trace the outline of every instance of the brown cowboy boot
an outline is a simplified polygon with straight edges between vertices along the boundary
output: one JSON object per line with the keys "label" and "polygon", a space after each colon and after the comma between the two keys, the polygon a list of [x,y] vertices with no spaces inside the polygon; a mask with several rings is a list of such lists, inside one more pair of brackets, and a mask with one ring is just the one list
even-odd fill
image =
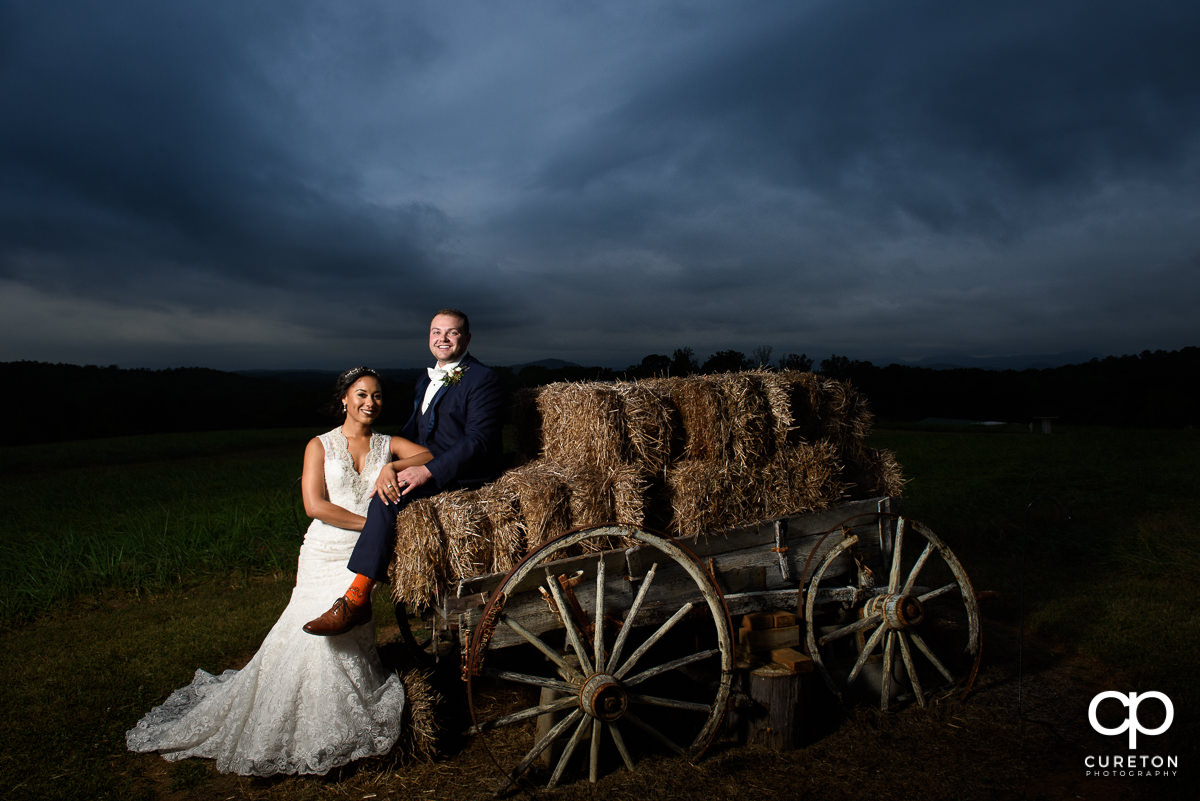
{"label": "brown cowboy boot", "polygon": [[368,602],[357,606],[350,604],[345,597],[339,597],[328,611],[319,617],[305,624],[302,629],[308,633],[319,636],[333,636],[342,634],[361,624],[368,622],[371,618],[371,606]]}

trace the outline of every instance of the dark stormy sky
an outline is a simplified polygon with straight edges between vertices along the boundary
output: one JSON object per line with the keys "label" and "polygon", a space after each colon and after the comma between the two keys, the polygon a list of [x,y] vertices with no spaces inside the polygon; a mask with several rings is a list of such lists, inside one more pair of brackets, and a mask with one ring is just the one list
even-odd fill
{"label": "dark stormy sky", "polygon": [[1200,344],[1200,4],[1180,1],[761,0],[757,2],[297,0],[0,0],[0,358],[143,367],[277,368],[416,365],[426,362],[425,334],[431,311],[452,304],[472,313],[475,355],[500,365],[552,357],[618,368],[687,345],[701,358],[724,348],[893,361],[1022,355],[1051,363]]}

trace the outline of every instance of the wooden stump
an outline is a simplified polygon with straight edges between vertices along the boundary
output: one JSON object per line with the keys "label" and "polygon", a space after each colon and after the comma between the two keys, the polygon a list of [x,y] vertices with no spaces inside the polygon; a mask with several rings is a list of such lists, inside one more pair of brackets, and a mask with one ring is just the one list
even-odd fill
{"label": "wooden stump", "polygon": [[786,751],[795,748],[797,741],[797,717],[800,705],[803,675],[776,663],[771,663],[749,671],[748,693],[756,708],[755,713],[748,721],[747,737],[748,743],[765,745],[777,751]]}

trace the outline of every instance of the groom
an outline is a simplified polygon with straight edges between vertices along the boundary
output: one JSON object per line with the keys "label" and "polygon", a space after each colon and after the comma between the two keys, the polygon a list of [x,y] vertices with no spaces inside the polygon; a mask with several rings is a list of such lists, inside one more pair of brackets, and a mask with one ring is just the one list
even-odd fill
{"label": "groom", "polygon": [[370,592],[375,583],[388,581],[388,568],[394,554],[396,516],[412,499],[428,497],[447,490],[478,487],[498,475],[502,449],[501,432],[502,391],[498,374],[466,353],[471,337],[467,315],[456,309],[442,309],[435,314],[430,325],[429,347],[438,365],[417,382],[413,413],[400,435],[429,449],[434,456],[430,462],[398,471],[390,464],[384,466],[374,487],[366,521],[347,567],[356,574],[345,595],[335,601],[331,609],[302,628],[310,634],[329,636],[341,634],[370,619]]}

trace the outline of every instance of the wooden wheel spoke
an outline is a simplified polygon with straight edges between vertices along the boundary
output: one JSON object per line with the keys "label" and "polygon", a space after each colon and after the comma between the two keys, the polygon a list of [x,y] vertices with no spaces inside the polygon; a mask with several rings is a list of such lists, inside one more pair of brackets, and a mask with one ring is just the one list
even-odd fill
{"label": "wooden wheel spoke", "polygon": [[632,630],[635,617],[638,613],[654,579],[659,563],[654,562],[642,580],[642,584],[633,602],[617,637],[612,652],[608,661],[610,665],[618,663],[629,634]]}
{"label": "wooden wheel spoke", "polygon": [[907,634],[900,632],[899,636],[902,658],[908,676],[919,706],[924,707],[926,703],[923,689],[916,670],[911,651]]}
{"label": "wooden wheel spoke", "polygon": [[[684,656],[648,669],[622,682],[627,686],[633,686],[653,677],[708,658],[720,653],[719,649],[709,649]],[[623,673],[618,673],[616,678],[623,678]]]}
{"label": "wooden wheel spoke", "polygon": [[896,632],[888,629],[884,639],[883,660],[881,678],[881,690],[880,703],[882,711],[887,712],[893,684],[892,671],[894,660],[894,644]]}
{"label": "wooden wheel spoke", "polygon": [[847,680],[847,684],[852,684],[855,680],[887,630],[887,625],[881,623],[871,636],[867,641],[859,655],[853,668]]}
{"label": "wooden wheel spoke", "polygon": [[629,658],[614,675],[619,679],[624,677],[644,654],[666,634],[680,620],[693,608],[693,602],[687,602],[680,609],[660,626]]}
{"label": "wooden wheel spoke", "polygon": [[578,686],[555,678],[544,677],[504,670],[500,670],[484,667],[483,675],[500,680],[533,686],[543,687],[574,695],[578,690]]}
{"label": "wooden wheel spoke", "polygon": [[889,576],[888,593],[895,594],[898,590],[900,586],[900,579],[902,556],[902,549],[904,536],[907,525],[907,521],[902,516],[897,522],[896,535],[893,544],[892,564]]}
{"label": "wooden wheel spoke", "polygon": [[635,703],[704,713],[707,714],[711,712],[711,705],[703,703],[679,700],[640,694],[629,694],[630,703]]}
{"label": "wooden wheel spoke", "polygon": [[925,593],[919,596],[919,600],[923,604],[954,591],[959,590],[959,585],[955,582],[951,582],[943,586]]}
{"label": "wooden wheel spoke", "polygon": [[915,632],[911,632],[910,635],[914,643],[918,648],[945,679],[948,683],[953,683],[954,679],[953,675],[935,655],[931,649],[920,635]]}
{"label": "wooden wheel spoke", "polygon": [[497,795],[502,793],[515,783],[541,753],[547,748],[573,724],[583,716],[583,712],[577,708],[569,715],[565,717],[541,738],[510,773],[505,782],[497,791]]}
{"label": "wooden wheel spoke", "polygon": [[573,649],[580,661],[581,667],[585,675],[593,673],[592,664],[584,647],[578,630],[565,599],[561,585],[556,576],[551,575],[547,569],[547,578],[550,589],[558,608],[559,616],[562,621],[567,637]]}
{"label": "wooden wheel spoke", "polygon": [[900,593],[906,595],[910,593],[920,572],[931,555],[934,549],[934,545],[930,541],[926,546],[914,564]]}
{"label": "wooden wheel spoke", "polygon": [[616,723],[614,722],[609,725],[609,731],[615,745],[627,769],[631,771],[634,769],[634,764],[630,754],[618,727]]}
{"label": "wooden wheel spoke", "polygon": [[557,652],[516,620],[506,615],[500,616],[500,622],[507,626],[536,648],[555,664],[561,668],[567,675],[582,681],[582,676],[577,669],[564,660]]}
{"label": "wooden wheel spoke", "polygon": [[597,559],[597,568],[595,594],[595,613],[594,620],[593,663],[596,672],[602,672],[605,666],[604,643],[605,578],[606,568],[603,556]]}
{"label": "wooden wheel spoke", "polygon": [[474,734],[521,722],[545,714],[549,714],[574,707],[578,708],[578,698],[573,694],[542,705],[528,708],[476,724],[469,729],[470,733]]}
{"label": "wooden wheel spoke", "polygon": [[592,721],[592,727],[589,760],[589,782],[594,783],[598,780],[599,770],[599,758],[601,741],[602,723],[600,719],[594,718]]}
{"label": "wooden wheel spoke", "polygon": [[623,719],[628,720],[638,728],[652,737],[666,747],[678,755],[683,756],[687,755],[686,750],[679,746],[656,729],[648,724],[632,713],[626,712]]}
{"label": "wooden wheel spoke", "polygon": [[577,746],[582,740],[584,731],[588,727],[590,720],[585,716],[581,716],[579,723],[566,745],[561,755],[547,784],[548,788],[556,787]]}
{"label": "wooden wheel spoke", "polygon": [[882,618],[881,614],[875,613],[846,626],[829,633],[821,637],[818,641],[818,645],[825,645],[833,641],[857,632],[862,631],[875,625],[881,622]]}

